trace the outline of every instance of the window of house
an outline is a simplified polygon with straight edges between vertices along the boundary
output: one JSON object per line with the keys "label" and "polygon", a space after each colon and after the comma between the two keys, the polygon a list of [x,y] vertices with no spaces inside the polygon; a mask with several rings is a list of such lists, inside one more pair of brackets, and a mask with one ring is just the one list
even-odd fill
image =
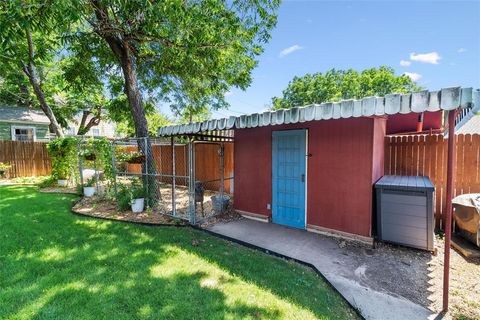
{"label": "window of house", "polygon": [[97,128],[92,128],[92,135],[95,136],[100,136],[100,130]]}
{"label": "window of house", "polygon": [[36,139],[36,132],[34,127],[12,127],[12,140],[19,141],[35,141]]}

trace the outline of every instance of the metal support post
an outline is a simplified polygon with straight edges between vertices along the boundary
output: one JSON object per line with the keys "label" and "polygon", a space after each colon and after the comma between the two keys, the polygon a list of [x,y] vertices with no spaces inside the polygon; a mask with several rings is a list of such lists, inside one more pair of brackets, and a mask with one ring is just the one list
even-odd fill
{"label": "metal support post", "polygon": [[111,161],[112,165],[113,183],[114,191],[116,202],[117,211],[119,209],[118,206],[118,202],[117,183],[116,178],[117,174],[116,169],[115,148],[115,142],[112,142],[111,145]]}
{"label": "metal support post", "polygon": [[146,180],[145,187],[146,190],[145,190],[147,197],[147,206],[151,205],[151,199],[149,191],[150,177],[149,178],[148,168],[150,163],[149,154],[149,149],[147,145],[147,137],[145,137],[143,138],[144,142],[145,158],[145,176]]}
{"label": "metal support post", "polygon": [[220,158],[220,166],[219,164],[220,170],[220,185],[219,189],[220,193],[220,203],[222,204],[221,209],[221,210],[223,214],[224,188],[224,144],[222,141],[220,144],[219,154]]}
{"label": "metal support post", "polygon": [[92,146],[94,157],[94,170],[97,194],[99,193],[99,176],[97,166],[96,156],[96,152],[95,143],[93,143]]}
{"label": "metal support post", "polygon": [[443,294],[443,311],[448,311],[449,303],[449,277],[451,236],[452,210],[453,210],[452,203],[454,192],[456,158],[455,145],[455,121],[457,113],[455,109],[448,112],[448,142],[447,165],[446,201],[445,237],[444,260]]}
{"label": "metal support post", "polygon": [[80,140],[77,144],[78,161],[79,167],[80,178],[80,182],[83,188],[84,183],[83,176],[83,161],[82,157],[80,143],[81,143]]}
{"label": "metal support post", "polygon": [[190,221],[191,225],[196,223],[195,206],[195,184],[194,163],[195,159],[194,146],[193,140],[191,140],[188,145],[189,165],[189,205]]}
{"label": "metal support post", "polygon": [[171,140],[172,162],[172,176],[173,174],[172,183],[172,206],[173,216],[176,216],[176,192],[175,194],[176,186],[176,162],[175,151],[174,138],[172,135]]}

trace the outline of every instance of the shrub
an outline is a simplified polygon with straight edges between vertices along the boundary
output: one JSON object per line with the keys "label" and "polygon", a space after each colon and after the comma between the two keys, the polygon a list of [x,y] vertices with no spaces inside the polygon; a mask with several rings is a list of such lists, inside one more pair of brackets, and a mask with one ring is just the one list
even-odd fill
{"label": "shrub", "polygon": [[57,179],[52,176],[49,176],[49,177],[38,183],[38,185],[40,188],[44,188],[56,186],[57,184]]}
{"label": "shrub", "polygon": [[140,179],[134,179],[130,185],[126,184],[120,185],[117,194],[117,202],[119,210],[124,211],[129,210],[133,199],[144,198],[146,197],[146,193]]}
{"label": "shrub", "polygon": [[0,171],[5,171],[11,168],[13,166],[11,165],[6,163],[0,162]]}
{"label": "shrub", "polygon": [[117,193],[117,201],[118,209],[121,211],[126,211],[130,209],[131,201],[130,191],[128,186],[126,185],[121,185]]}

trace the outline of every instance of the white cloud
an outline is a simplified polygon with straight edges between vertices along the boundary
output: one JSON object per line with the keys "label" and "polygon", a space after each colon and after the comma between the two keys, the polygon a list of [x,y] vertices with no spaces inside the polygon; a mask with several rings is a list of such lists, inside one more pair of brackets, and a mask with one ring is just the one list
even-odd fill
{"label": "white cloud", "polygon": [[233,94],[233,92],[232,91],[228,91],[223,95],[226,97],[232,96]]}
{"label": "white cloud", "polygon": [[417,81],[422,78],[422,75],[418,74],[419,73],[410,72],[406,72],[403,74],[407,76],[413,81]]}
{"label": "white cloud", "polygon": [[463,48],[459,48],[457,51],[457,53],[463,53],[467,51],[467,49]]}
{"label": "white cloud", "polygon": [[305,48],[299,45],[296,44],[294,45],[284,49],[280,52],[279,57],[283,57],[292,53],[296,51],[304,49]]}
{"label": "white cloud", "polygon": [[425,53],[421,54],[411,53],[410,56],[410,60],[424,63],[437,64],[438,64],[440,59],[441,59],[440,55],[436,52],[431,52],[429,53]]}
{"label": "white cloud", "polygon": [[400,65],[406,67],[406,66],[410,66],[411,65],[411,61],[407,60],[400,60]]}

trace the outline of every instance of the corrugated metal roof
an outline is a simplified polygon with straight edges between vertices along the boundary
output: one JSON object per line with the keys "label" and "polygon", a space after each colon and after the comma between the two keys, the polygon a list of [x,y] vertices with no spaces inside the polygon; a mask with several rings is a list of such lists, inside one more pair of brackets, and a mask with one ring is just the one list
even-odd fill
{"label": "corrugated metal roof", "polygon": [[44,114],[42,110],[28,108],[24,107],[10,106],[0,105],[0,121],[17,122],[27,122],[32,123],[45,124],[49,125],[50,123],[48,117]]}
{"label": "corrugated metal roof", "polygon": [[389,115],[400,113],[404,114],[416,112],[447,110],[452,110],[459,107],[464,108],[480,103],[480,89],[453,87],[434,91],[425,90],[406,94],[390,94],[383,97],[369,97],[358,100],[346,100],[338,102],[331,102],[266,112],[212,120],[202,122],[162,127],[158,131],[159,136],[163,136],[187,134],[193,134],[206,131],[250,128],[293,123],[344,118]]}

